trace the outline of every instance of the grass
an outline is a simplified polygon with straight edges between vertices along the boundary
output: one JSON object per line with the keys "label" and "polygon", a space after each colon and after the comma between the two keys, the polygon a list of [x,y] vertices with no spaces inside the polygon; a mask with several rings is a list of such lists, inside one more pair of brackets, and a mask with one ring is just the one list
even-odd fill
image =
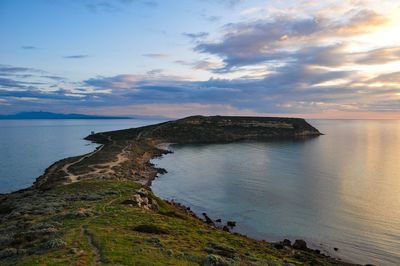
{"label": "grass", "polygon": [[[105,195],[101,199],[88,201],[78,200],[69,202],[64,212],[90,211],[93,215],[76,217],[72,216],[49,215],[45,217],[41,217],[40,222],[59,222],[60,237],[65,245],[41,253],[15,257],[1,261],[1,265],[93,265],[96,260],[100,261],[102,265],[214,265],[212,261],[216,261],[222,265],[265,265],[303,265],[305,262],[292,256],[291,252],[276,250],[267,242],[253,240],[241,235],[228,233],[218,229],[210,227],[201,221],[182,210],[161,200],[150,193],[149,197],[157,201],[159,205],[159,211],[145,210],[120,203],[129,198],[142,186],[133,182],[125,181],[84,180],[80,182],[58,187],[49,192],[52,196],[57,195],[61,198],[69,195],[98,194]],[[320,258],[320,265],[330,265]]]}

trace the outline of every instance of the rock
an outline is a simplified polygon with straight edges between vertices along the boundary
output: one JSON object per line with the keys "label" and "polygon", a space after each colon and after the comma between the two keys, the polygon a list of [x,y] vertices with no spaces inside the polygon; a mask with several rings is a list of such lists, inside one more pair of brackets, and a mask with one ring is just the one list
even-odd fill
{"label": "rock", "polygon": [[274,243],[274,248],[279,249],[283,249],[284,247],[282,243],[280,242],[276,243]]}
{"label": "rock", "polygon": [[214,225],[214,222],[212,220],[206,213],[202,213],[203,217],[204,215],[205,221],[206,223],[210,225]]}
{"label": "rock", "polygon": [[158,174],[163,175],[167,173],[168,173],[166,169],[162,168],[156,168]]}
{"label": "rock", "polygon": [[338,251],[339,249],[336,247],[334,247],[334,251]]}
{"label": "rock", "polygon": [[223,226],[222,230],[227,232],[231,232],[230,231],[229,227],[225,226]]}
{"label": "rock", "polygon": [[220,219],[216,219],[216,221],[214,222],[220,223],[223,221]]}
{"label": "rock", "polygon": [[227,226],[232,228],[236,226],[236,222],[234,221],[227,221]]}
{"label": "rock", "polygon": [[291,245],[291,241],[287,239],[284,239],[282,243],[283,246],[287,246],[290,247]]}
{"label": "rock", "polygon": [[146,189],[142,188],[140,188],[140,189],[136,191],[136,193],[143,197],[147,197],[148,195],[148,191]]}
{"label": "rock", "polygon": [[306,250],[308,249],[307,246],[306,242],[304,240],[299,239],[295,240],[295,241],[292,247],[295,249],[300,250]]}
{"label": "rock", "polygon": [[17,249],[13,248],[7,248],[0,251],[0,259],[1,259],[17,255],[18,253]]}
{"label": "rock", "polygon": [[159,208],[157,202],[150,197],[148,197],[148,191],[142,188],[137,191],[137,192],[132,198],[124,201],[121,203],[124,204],[132,205],[148,210],[153,210],[157,211]]}
{"label": "rock", "polygon": [[144,205],[148,205],[149,203],[149,199],[146,197],[142,197],[142,202]]}

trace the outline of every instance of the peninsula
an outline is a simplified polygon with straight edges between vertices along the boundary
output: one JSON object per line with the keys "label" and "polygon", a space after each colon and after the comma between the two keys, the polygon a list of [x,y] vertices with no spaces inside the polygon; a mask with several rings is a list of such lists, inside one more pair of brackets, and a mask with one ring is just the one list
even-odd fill
{"label": "peninsula", "polygon": [[307,138],[322,135],[319,131],[302,119],[253,117],[192,116],[187,118],[143,127],[93,134],[85,139],[101,144],[96,150],[86,155],[63,159],[53,164],[36,181],[32,187],[9,194],[0,195],[0,265],[7,265],[353,265],[323,255],[317,250],[308,249],[304,241],[298,240],[293,245],[287,240],[277,244],[254,240],[239,234],[229,232],[229,228],[218,228],[208,216],[205,220],[200,219],[188,208],[176,203],[163,200],[154,195],[149,187],[153,179],[165,169],[156,169],[150,160],[169,152],[160,148],[162,143],[220,143],[249,140],[262,141],[285,138]]}

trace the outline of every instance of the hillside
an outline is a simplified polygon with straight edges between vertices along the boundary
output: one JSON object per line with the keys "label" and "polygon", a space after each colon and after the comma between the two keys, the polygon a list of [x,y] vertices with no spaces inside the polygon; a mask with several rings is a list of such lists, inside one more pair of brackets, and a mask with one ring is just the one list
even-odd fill
{"label": "hillside", "polygon": [[294,245],[286,241],[281,243],[271,243],[251,239],[245,236],[230,232],[228,227],[223,228],[210,219],[203,220],[197,217],[187,208],[177,203],[162,200],[152,193],[147,185],[163,169],[156,169],[150,162],[151,158],[162,155],[165,151],[157,148],[157,144],[168,141],[182,143],[205,142],[221,142],[245,140],[265,140],[278,137],[293,138],[320,135],[317,130],[301,119],[228,117],[203,117],[197,116],[140,128],[101,133],[89,136],[88,139],[104,144],[95,151],[87,155],[64,159],[50,166],[31,188],[0,196],[0,265],[7,265],[351,265],[322,255],[318,251],[310,250],[300,241]]}

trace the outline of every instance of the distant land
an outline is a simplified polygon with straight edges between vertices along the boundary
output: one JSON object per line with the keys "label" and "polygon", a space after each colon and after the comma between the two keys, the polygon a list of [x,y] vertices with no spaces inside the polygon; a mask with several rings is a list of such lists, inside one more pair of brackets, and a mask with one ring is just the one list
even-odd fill
{"label": "distant land", "polygon": [[6,120],[17,119],[135,119],[134,117],[112,116],[100,116],[96,115],[74,114],[65,114],[59,113],[45,112],[39,111],[41,112],[22,112],[14,114],[4,115],[0,115],[0,119]]}

